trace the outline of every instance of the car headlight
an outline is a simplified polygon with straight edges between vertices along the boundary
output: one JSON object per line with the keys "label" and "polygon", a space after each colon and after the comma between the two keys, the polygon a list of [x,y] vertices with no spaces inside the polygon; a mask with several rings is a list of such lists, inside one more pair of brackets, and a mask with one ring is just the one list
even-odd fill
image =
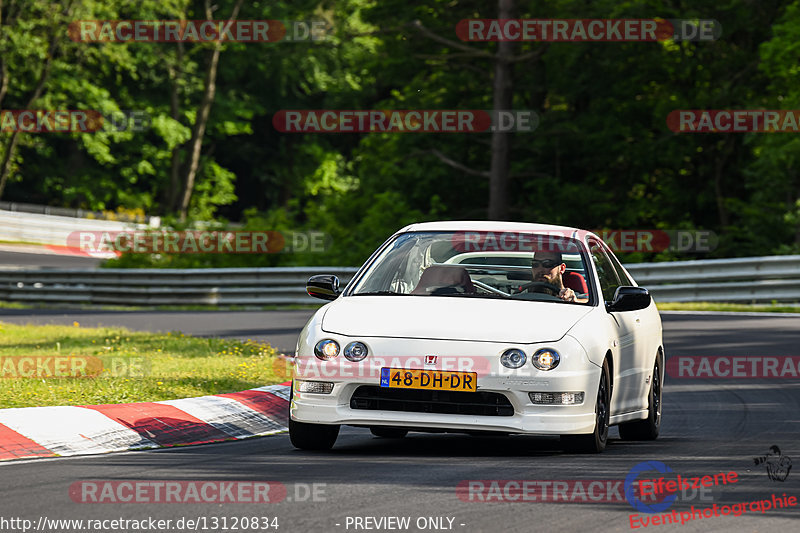
{"label": "car headlight", "polygon": [[502,365],[508,368],[515,369],[522,367],[526,361],[526,354],[522,351],[518,349],[507,349],[501,356],[500,360]]}
{"label": "car headlight", "polygon": [[551,370],[556,367],[557,367],[560,361],[560,356],[558,352],[549,348],[539,350],[532,356],[531,360],[533,364],[537,369],[545,371]]}
{"label": "car headlight", "polygon": [[333,359],[339,355],[340,348],[337,342],[329,339],[325,339],[318,342],[315,347],[314,350],[316,357],[322,360],[329,360]]}
{"label": "car headlight", "polygon": [[361,361],[367,357],[368,353],[368,349],[366,345],[360,342],[357,341],[349,343],[345,348],[344,351],[344,357],[350,361],[355,362]]}

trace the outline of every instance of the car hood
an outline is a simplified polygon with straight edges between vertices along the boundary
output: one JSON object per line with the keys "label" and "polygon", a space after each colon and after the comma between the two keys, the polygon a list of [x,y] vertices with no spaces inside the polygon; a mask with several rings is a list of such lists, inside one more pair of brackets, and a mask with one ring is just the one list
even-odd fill
{"label": "car hood", "polygon": [[513,301],[493,299],[478,299],[455,297],[408,296],[347,296],[329,304],[321,325],[323,331],[354,337],[389,337],[423,339],[484,341],[518,344],[528,344],[538,342],[552,342],[562,338],[574,324],[591,311],[594,307],[553,302]]}

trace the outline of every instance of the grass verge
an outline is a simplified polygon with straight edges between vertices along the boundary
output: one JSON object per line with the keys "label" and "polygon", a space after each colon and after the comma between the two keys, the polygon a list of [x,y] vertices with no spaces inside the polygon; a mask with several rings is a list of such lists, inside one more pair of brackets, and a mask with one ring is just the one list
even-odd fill
{"label": "grass verge", "polygon": [[60,405],[80,405],[155,401],[232,392],[283,382],[288,379],[287,365],[269,344],[252,341],[191,337],[178,332],[159,334],[134,332],[121,328],[83,328],[76,322],[73,326],[0,324],[0,408]]}
{"label": "grass verge", "polygon": [[657,303],[658,309],[664,311],[713,311],[736,312],[757,312],[780,313],[800,313],[800,306],[788,304],[746,304],[724,303],[697,302],[691,303],[681,303],[677,302],[667,303]]}

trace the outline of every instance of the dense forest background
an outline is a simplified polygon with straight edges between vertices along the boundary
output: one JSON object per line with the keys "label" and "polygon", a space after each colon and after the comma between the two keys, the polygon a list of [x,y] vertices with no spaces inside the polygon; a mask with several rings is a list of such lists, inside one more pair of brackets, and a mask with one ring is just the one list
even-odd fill
{"label": "dense forest background", "polygon": [[[719,235],[719,248],[698,258],[800,253],[800,137],[795,133],[672,133],[665,120],[674,109],[800,109],[800,1],[772,0],[614,1],[344,0],[138,0],[0,0],[0,109],[94,109],[106,114],[126,110],[145,111],[152,119],[147,130],[60,134],[0,132],[0,200],[156,215],[173,228],[238,223],[252,229],[324,231],[334,242],[325,254],[279,254],[268,256],[123,257],[120,265],[211,266],[299,264],[359,265],[391,232],[414,220],[501,218],[592,228],[706,229]],[[509,76],[504,96],[514,109],[534,109],[540,118],[536,132],[508,135],[509,164],[500,198],[489,190],[496,185],[491,133],[280,133],[272,126],[272,115],[286,109],[493,109],[499,61]],[[496,18],[502,6],[519,18],[617,18],[716,19],[722,25],[722,36],[714,42],[465,43],[456,36],[455,25],[464,18]],[[325,39],[267,43],[88,43],[71,41],[67,29],[74,20],[228,19],[325,21]],[[665,260],[683,256],[631,254],[626,260]]]}

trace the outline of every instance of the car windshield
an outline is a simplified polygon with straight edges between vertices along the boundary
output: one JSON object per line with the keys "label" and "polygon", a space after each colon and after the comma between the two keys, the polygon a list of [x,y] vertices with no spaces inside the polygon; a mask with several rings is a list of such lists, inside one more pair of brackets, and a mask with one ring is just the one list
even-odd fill
{"label": "car windshield", "polygon": [[515,299],[580,304],[587,304],[591,301],[584,248],[577,240],[558,235],[516,232],[411,232],[398,235],[377,257],[352,291],[351,295],[397,295]]}

